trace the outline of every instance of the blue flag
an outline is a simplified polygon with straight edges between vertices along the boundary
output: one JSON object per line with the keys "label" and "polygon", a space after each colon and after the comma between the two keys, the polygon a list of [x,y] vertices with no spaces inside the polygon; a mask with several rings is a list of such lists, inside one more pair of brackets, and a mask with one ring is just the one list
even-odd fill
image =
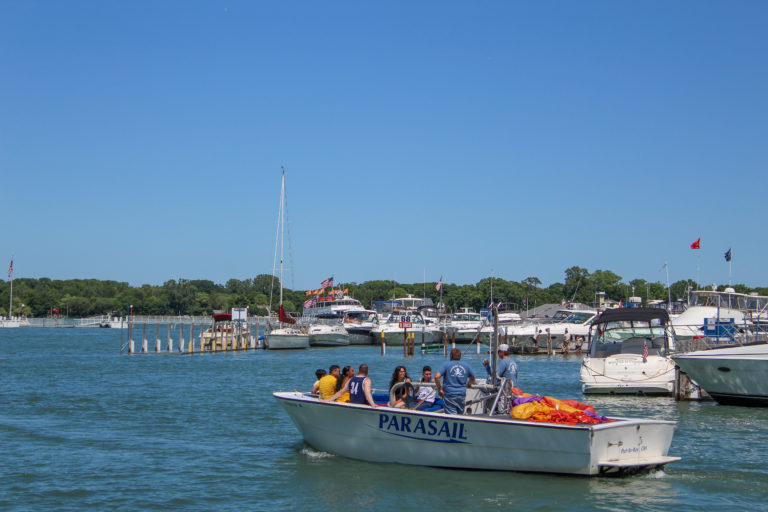
{"label": "blue flag", "polygon": [[730,262],[732,258],[732,252],[730,248],[729,249],[725,254],[725,260],[728,262]]}

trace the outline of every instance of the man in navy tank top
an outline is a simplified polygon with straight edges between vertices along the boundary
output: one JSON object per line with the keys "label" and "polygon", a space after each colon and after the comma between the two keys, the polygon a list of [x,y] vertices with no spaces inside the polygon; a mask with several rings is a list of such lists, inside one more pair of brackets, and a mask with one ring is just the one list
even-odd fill
{"label": "man in navy tank top", "polygon": [[374,408],[378,406],[373,400],[371,388],[371,380],[368,376],[368,368],[367,364],[361,364],[355,377],[351,378],[341,389],[327,400],[332,401],[340,397],[348,390],[350,394],[350,403],[361,404],[367,404]]}

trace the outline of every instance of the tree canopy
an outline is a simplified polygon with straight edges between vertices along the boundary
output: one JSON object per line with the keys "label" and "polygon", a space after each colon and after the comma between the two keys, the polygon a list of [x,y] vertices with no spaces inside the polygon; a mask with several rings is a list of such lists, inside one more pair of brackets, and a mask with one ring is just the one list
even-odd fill
{"label": "tree canopy", "polygon": [[[248,280],[229,279],[224,285],[207,280],[170,280],[158,286],[147,284],[137,287],[121,282],[90,279],[62,280],[20,278],[13,281],[13,315],[20,315],[23,303],[25,314],[30,317],[46,317],[58,310],[61,316],[82,317],[111,313],[124,314],[132,307],[136,315],[206,315],[236,307],[250,307],[253,314],[266,314],[272,285],[279,290],[279,279],[268,274],[260,274]],[[491,300],[513,303],[525,309],[526,300],[529,307],[549,303],[559,303],[565,300],[593,304],[597,292],[604,292],[607,298],[619,301],[635,295],[647,300],[667,300],[667,288],[659,282],[650,283],[640,279],[625,281],[611,270],[596,270],[592,272],[580,267],[565,269],[564,281],[552,284],[544,289],[538,277],[528,277],[519,282],[493,277],[482,278],[478,283],[461,285],[443,282],[442,297],[447,308],[452,311],[465,306],[479,309],[488,306]],[[407,284],[384,280],[374,280],[361,283],[343,283],[342,287],[369,308],[375,300],[385,300],[409,294],[418,297],[426,296],[438,303],[441,293],[435,289],[436,282]],[[304,290],[283,289],[286,310],[299,313],[307,297]],[[670,290],[673,300],[685,300],[689,287],[697,289],[696,282],[684,279],[671,285]],[[751,288],[740,284],[732,286],[737,292],[768,295],[768,288]],[[0,297],[8,297],[10,282],[0,282]],[[0,300],[0,315],[8,315],[8,302]],[[277,309],[277,292],[274,292],[272,308]]]}

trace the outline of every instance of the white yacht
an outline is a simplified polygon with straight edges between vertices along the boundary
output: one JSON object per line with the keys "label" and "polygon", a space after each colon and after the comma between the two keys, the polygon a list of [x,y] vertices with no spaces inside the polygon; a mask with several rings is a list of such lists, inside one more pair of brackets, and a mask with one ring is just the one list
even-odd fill
{"label": "white yacht", "polygon": [[502,328],[502,336],[505,336],[514,352],[538,352],[547,349],[548,337],[550,338],[553,350],[561,349],[566,329],[571,338],[571,345],[568,349],[576,349],[589,335],[591,323],[597,315],[597,311],[593,309],[569,309],[565,308],[557,311],[551,318],[544,321],[534,321],[518,325],[510,325]]}
{"label": "white yacht", "polygon": [[656,308],[633,308],[610,309],[600,314],[595,320],[588,353],[583,359],[580,371],[580,377],[583,393],[608,394],[625,394],[668,395],[672,394],[676,375],[675,364],[669,356],[673,332],[669,323],[669,315],[665,310]]}
{"label": "white yacht", "polygon": [[423,339],[424,343],[436,343],[442,341],[443,331],[436,325],[427,324],[422,316],[414,311],[393,312],[386,321],[371,330],[374,345],[381,342],[382,332],[385,336],[385,341],[387,345],[403,346],[404,342],[404,335],[406,331],[409,333],[415,333],[415,337],[414,341],[415,345],[420,345]]}
{"label": "white yacht", "polygon": [[349,343],[357,345],[360,344],[370,344],[374,341],[371,335],[371,330],[379,325],[379,321],[377,313],[372,310],[364,310],[360,311],[356,310],[354,311],[349,311],[345,314],[344,321],[344,327],[349,335]]}
{"label": "white yacht", "polygon": [[365,309],[360,301],[349,296],[337,297],[332,295],[327,297],[318,297],[317,302],[304,309],[302,316],[312,318],[320,315],[333,314],[339,315],[343,317],[347,312],[356,311],[364,311]]}
{"label": "white yacht", "polygon": [[344,317],[337,314],[326,313],[315,316],[312,324],[308,327],[309,341],[310,346],[345,346],[350,344],[350,337],[343,324]]}
{"label": "white yacht", "polygon": [[691,292],[690,305],[684,312],[672,319],[672,324],[678,339],[684,341],[705,337],[713,339],[719,342],[732,342],[737,338],[744,337],[755,331],[758,324],[768,324],[768,297],[755,294],[744,294],[736,293],[733,288],[727,288],[723,291],[709,290],[699,290]]}
{"label": "white yacht", "polygon": [[768,347],[766,343],[748,345],[716,348],[674,355],[673,359],[681,369],[719,403],[726,405],[745,405],[768,406]]}
{"label": "white yacht", "polygon": [[456,343],[470,343],[477,337],[480,330],[484,323],[484,320],[480,313],[475,312],[470,308],[462,308],[451,316],[450,325],[448,331],[448,337],[450,341],[455,340]]}

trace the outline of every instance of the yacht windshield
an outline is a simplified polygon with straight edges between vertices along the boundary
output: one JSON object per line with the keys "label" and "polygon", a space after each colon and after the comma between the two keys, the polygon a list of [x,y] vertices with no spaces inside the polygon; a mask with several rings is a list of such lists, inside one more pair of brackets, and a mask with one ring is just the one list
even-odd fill
{"label": "yacht windshield", "polygon": [[647,348],[647,355],[663,355],[667,352],[666,333],[666,328],[657,318],[650,322],[611,322],[597,325],[597,333],[590,349],[591,356],[600,358],[620,354],[626,354],[643,355]]}

